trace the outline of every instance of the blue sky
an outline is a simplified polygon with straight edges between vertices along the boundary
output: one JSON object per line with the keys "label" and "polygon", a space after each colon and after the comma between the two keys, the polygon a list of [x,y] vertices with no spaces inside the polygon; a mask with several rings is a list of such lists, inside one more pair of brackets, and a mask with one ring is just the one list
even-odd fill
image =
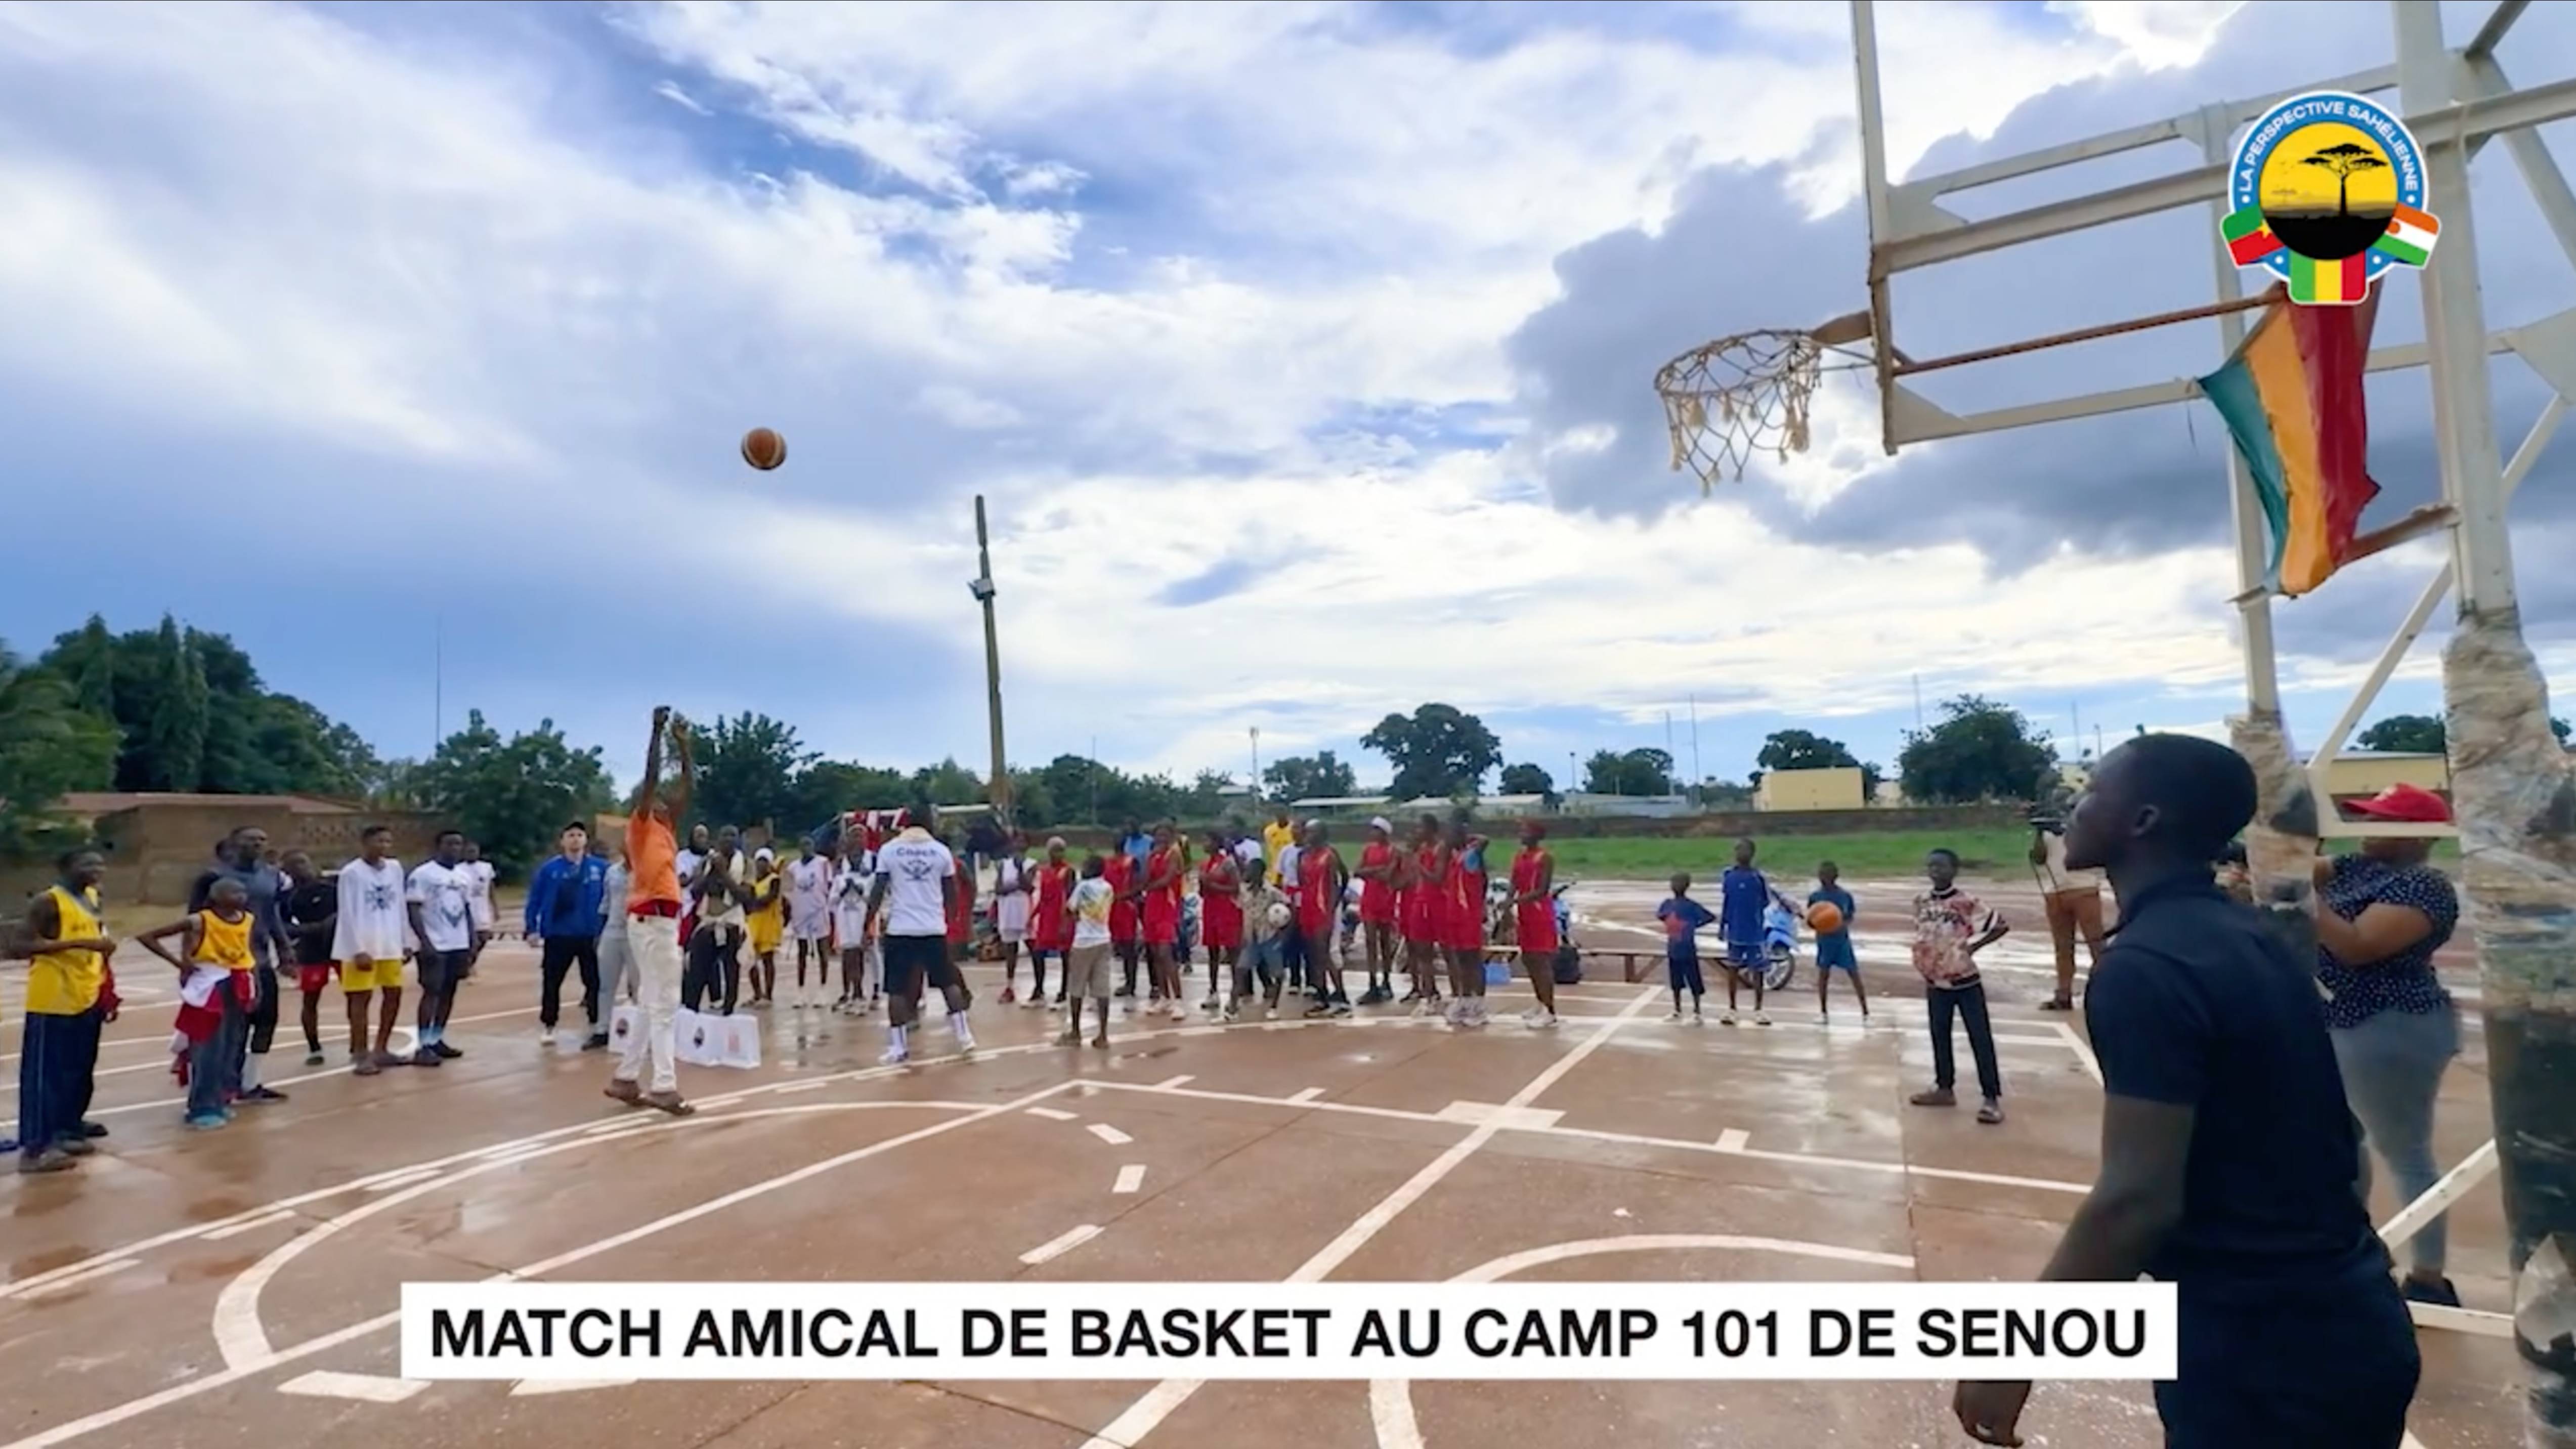
{"label": "blue sky", "polygon": [[[245,644],[270,678],[405,755],[476,706],[506,728],[551,716],[631,772],[648,708],[778,714],[834,755],[895,764],[984,753],[970,499],[991,502],[1014,757],[1077,751],[1184,774],[1322,746],[1344,754],[1381,714],[1438,698],[1484,714],[1508,752],[1562,774],[1568,752],[1691,740],[1710,774],[1740,777],[1769,729],[1813,727],[1891,761],[1921,694],[2002,697],[2053,728],[2214,727],[2238,701],[2217,423],[2179,408],[1879,456],[1865,391],[1829,388],[1809,456],[1708,497],[1669,471],[1649,378],[1672,351],[1736,327],[1817,322],[1862,300],[1848,54],[1841,5],[0,6],[0,473],[28,538],[0,585],[0,639],[28,654],[93,610],[134,628],[169,610]],[[1895,164],[1939,170],[2385,60],[2378,7],[2087,4],[1882,7]],[[2205,299],[2203,220],[2193,211],[1903,279],[1897,301],[1909,351],[1938,352]],[[2320,731],[2437,558],[2427,546],[2376,560],[2281,614],[2294,731]],[[2197,374],[2218,361],[2205,325],[1940,380],[1936,398],[1960,406]],[[2490,323],[2524,322],[2576,303],[2576,284],[2498,148],[2477,170]],[[2515,505],[2534,645],[2562,680],[2576,667],[2576,586],[2530,565],[2568,554],[2576,509],[2562,442]],[[2421,374],[2374,383],[2375,464],[2393,512],[2431,492]],[[2505,50],[2517,80],[2553,79],[2576,63],[2576,13],[2537,6]],[[1977,215],[2188,163],[2169,149],[1967,198]],[[2511,358],[2494,375],[2507,450],[2546,396]],[[733,452],[753,424],[789,437],[789,466],[755,478]],[[2421,646],[2383,708],[2431,708],[2436,639]],[[2410,280],[2383,311],[2384,341],[2421,335]]]}

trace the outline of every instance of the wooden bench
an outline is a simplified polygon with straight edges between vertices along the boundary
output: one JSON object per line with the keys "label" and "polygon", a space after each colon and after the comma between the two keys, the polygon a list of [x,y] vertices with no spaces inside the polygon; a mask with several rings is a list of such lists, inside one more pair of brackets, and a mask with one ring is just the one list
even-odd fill
{"label": "wooden bench", "polygon": [[[1664,961],[1664,953],[1660,948],[1643,950],[1587,947],[1577,946],[1577,955],[1586,962],[1605,961],[1615,958],[1620,962],[1623,982],[1633,984],[1647,980]],[[1487,957],[1518,957],[1521,949],[1515,945],[1495,944],[1485,947]]]}

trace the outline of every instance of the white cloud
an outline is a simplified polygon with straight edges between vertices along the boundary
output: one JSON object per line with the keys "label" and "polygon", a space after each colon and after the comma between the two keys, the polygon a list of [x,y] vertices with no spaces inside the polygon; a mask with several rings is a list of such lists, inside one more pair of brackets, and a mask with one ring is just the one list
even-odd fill
{"label": "white cloud", "polygon": [[[0,6],[0,374],[74,393],[132,427],[184,434],[216,480],[292,504],[350,491],[348,456],[387,458],[524,531],[522,508],[621,520],[672,573],[718,559],[764,607],[826,606],[839,620],[973,658],[962,497],[991,497],[1020,735],[1071,746],[1096,726],[1132,759],[1180,768],[1239,758],[1243,726],[1261,723],[1267,752],[1338,741],[1415,699],[1644,717],[1699,692],[1704,715],[1763,707],[1830,715],[1898,706],[1914,674],[2013,689],[2223,686],[2236,668],[2210,602],[2232,591],[2224,557],[2210,549],[2111,563],[2069,553],[2000,579],[1964,544],[1861,556],[1783,537],[1731,494],[1649,523],[1555,512],[1495,440],[1523,428],[1501,339],[1562,287],[1554,264],[1572,243],[1670,214],[1677,186],[1712,161],[1787,164],[1819,203],[1849,194],[1850,69],[1838,7],[1746,4],[1607,33],[1567,21],[1473,48],[1345,6],[663,6],[618,13],[670,73],[642,78],[606,43],[588,85],[482,36],[425,44],[287,7]],[[2195,57],[2212,12],[2097,5],[2056,26],[2013,6],[1882,7],[1892,144],[1900,168],[1951,132],[1985,133],[2042,86]],[[974,700],[906,713],[857,745],[892,757],[949,750],[935,732],[977,718]],[[754,421],[786,430],[793,461],[756,488],[708,484]],[[1875,460],[1826,450],[1786,475],[1798,504],[1825,509]],[[549,582],[477,554],[456,585],[538,598]],[[241,438],[315,450],[303,467],[238,477]],[[161,479],[115,479],[110,506],[148,509]],[[1599,451],[1623,440],[1578,428],[1539,447]],[[1830,419],[1869,404],[1829,392]]]}

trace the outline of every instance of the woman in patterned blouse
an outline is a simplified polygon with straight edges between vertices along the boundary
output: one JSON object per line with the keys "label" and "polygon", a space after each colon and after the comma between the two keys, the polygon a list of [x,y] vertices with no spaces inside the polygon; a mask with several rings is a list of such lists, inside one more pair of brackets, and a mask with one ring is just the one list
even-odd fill
{"label": "woman in patterned blouse", "polygon": [[[2365,840],[2362,851],[2319,861],[2316,918],[2320,981],[2328,993],[2325,1011],[2350,1106],[2363,1125],[2365,1137],[2394,1173],[2402,1202],[2415,1200],[2435,1185],[2442,1172],[2432,1152],[2434,1112],[2442,1075],[2458,1050],[2459,1029],[2454,1002],[2438,980],[2432,957],[2457,928],[2458,895],[2446,876],[2426,865],[2431,839],[2378,837]],[[2413,1237],[2405,1294],[2413,1300],[2458,1307],[2457,1293],[2444,1275],[2445,1221],[2437,1216]],[[2448,803],[2432,792],[2402,784],[2349,808],[2371,819],[2428,824],[2449,821]],[[2366,1152],[2361,1166],[2365,1187],[2369,1168]]]}

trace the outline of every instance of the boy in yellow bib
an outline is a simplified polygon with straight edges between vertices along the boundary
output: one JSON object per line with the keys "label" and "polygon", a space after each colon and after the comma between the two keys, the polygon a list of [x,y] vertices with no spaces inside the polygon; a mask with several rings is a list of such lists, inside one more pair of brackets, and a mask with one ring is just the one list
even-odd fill
{"label": "boy in yellow bib", "polygon": [[75,849],[58,858],[59,882],[33,901],[27,922],[31,957],[20,1068],[19,1172],[46,1173],[70,1169],[77,1158],[95,1152],[91,1138],[105,1133],[84,1120],[92,1091],[100,1036],[107,1009],[102,999],[107,964],[117,945],[103,929],[98,886],[105,873],[104,857],[93,849]]}
{"label": "boy in yellow bib", "polygon": [[[231,1098],[239,1089],[230,1067],[238,1058],[256,988],[253,979],[252,917],[245,885],[233,876],[219,877],[210,887],[207,908],[140,936],[139,943],[177,968],[181,976],[181,1004],[176,1035],[187,1044],[186,1126],[200,1130],[223,1127],[232,1119]],[[183,951],[174,951],[165,943],[175,937],[184,938]]]}

